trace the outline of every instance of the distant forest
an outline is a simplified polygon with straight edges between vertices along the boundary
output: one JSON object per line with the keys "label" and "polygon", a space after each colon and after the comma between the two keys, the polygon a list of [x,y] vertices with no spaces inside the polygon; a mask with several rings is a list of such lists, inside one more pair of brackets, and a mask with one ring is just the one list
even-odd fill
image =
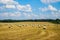
{"label": "distant forest", "polygon": [[60,24],[60,19],[54,19],[56,20],[52,19],[39,19],[31,20],[33,19],[25,20],[15,20],[8,19],[4,20],[0,20],[0,22],[50,22]]}

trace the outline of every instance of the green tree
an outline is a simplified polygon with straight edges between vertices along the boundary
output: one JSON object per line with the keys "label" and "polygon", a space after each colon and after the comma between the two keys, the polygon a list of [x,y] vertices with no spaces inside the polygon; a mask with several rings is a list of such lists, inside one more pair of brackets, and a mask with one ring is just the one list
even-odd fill
{"label": "green tree", "polygon": [[56,23],[60,24],[60,19],[56,19]]}

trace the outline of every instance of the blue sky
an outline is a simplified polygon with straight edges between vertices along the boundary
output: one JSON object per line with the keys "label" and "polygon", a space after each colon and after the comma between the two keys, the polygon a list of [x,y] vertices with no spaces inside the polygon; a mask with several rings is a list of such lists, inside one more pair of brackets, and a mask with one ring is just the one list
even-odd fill
{"label": "blue sky", "polygon": [[20,19],[55,19],[59,18],[60,20],[60,0],[0,0],[0,19],[17,19],[15,20]]}

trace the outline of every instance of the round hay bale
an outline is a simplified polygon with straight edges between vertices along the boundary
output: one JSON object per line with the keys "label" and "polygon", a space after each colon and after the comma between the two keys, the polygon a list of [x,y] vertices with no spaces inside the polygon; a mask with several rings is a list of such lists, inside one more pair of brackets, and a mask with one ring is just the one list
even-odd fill
{"label": "round hay bale", "polygon": [[43,26],[43,29],[47,29],[47,27],[45,26]]}

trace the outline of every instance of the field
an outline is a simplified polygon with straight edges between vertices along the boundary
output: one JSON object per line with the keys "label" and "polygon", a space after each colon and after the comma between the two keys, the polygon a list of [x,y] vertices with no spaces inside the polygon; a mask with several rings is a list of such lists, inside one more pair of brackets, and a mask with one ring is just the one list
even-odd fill
{"label": "field", "polygon": [[60,40],[60,24],[55,24],[47,22],[14,22],[12,23],[0,23],[0,40]]}

